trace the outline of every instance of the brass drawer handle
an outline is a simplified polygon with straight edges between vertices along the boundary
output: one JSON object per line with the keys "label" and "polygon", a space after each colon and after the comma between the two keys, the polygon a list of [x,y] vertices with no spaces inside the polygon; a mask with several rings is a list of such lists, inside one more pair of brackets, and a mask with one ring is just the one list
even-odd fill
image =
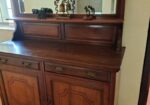
{"label": "brass drawer handle", "polygon": [[61,67],[56,67],[54,71],[58,73],[61,73],[65,70]]}
{"label": "brass drawer handle", "polygon": [[0,63],[7,64],[8,63],[8,59],[4,59],[0,58]]}
{"label": "brass drawer handle", "polygon": [[22,62],[22,65],[27,68],[31,68],[32,67],[32,63],[28,62]]}
{"label": "brass drawer handle", "polygon": [[93,72],[86,72],[86,76],[89,78],[95,78],[96,76],[97,75]]}

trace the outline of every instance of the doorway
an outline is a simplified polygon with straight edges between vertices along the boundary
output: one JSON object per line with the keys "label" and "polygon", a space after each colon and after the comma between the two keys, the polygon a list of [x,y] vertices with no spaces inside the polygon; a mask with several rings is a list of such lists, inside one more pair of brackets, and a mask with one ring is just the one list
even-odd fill
{"label": "doorway", "polygon": [[139,101],[138,105],[150,105],[150,21],[149,23],[149,27],[148,34],[147,43],[145,57],[143,69],[142,79],[141,83],[141,87],[140,92]]}

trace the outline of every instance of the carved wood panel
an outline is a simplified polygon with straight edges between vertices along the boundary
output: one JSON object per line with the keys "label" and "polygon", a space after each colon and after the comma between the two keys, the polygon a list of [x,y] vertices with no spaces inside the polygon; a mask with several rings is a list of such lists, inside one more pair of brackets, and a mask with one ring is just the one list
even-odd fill
{"label": "carved wood panel", "polygon": [[6,91],[8,98],[9,105],[40,105],[40,101],[38,89],[38,81],[36,77],[29,76],[17,73],[15,73],[7,71],[2,71],[2,74],[4,79],[4,83],[6,90]]}
{"label": "carved wood panel", "polygon": [[87,88],[79,86],[73,86],[69,84],[61,82],[55,82],[53,83],[54,95],[54,101],[55,105],[103,105],[103,103],[101,99],[103,98],[102,95],[103,95],[101,91],[100,93],[100,91]]}
{"label": "carved wood panel", "polygon": [[76,25],[66,24],[65,26],[65,30],[66,40],[75,41],[87,42],[100,44],[113,45],[114,45],[116,37],[117,27],[113,26],[97,25]]}
{"label": "carved wood panel", "polygon": [[[108,104],[109,100],[109,86],[106,84],[101,83],[101,82],[89,80],[87,79],[83,79],[71,77],[72,78],[65,76],[61,77],[61,75],[57,76],[59,77],[52,75],[50,75],[46,77],[47,87],[48,94],[49,96],[49,100],[54,100],[54,105],[110,105]],[[50,99],[51,98],[53,99]]]}
{"label": "carved wood panel", "polygon": [[48,36],[48,37],[56,39],[60,38],[60,33],[61,35],[60,30],[60,25],[58,24],[50,24],[46,23],[34,22],[36,23],[32,22],[34,23],[23,22],[22,25],[22,30],[24,34],[32,36],[44,36],[42,37],[47,36]]}

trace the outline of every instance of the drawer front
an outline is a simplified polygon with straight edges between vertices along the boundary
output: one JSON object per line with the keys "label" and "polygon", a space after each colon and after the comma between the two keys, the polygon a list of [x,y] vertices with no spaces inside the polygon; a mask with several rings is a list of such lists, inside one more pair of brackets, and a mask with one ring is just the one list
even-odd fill
{"label": "drawer front", "polygon": [[24,23],[26,22],[22,23],[22,25],[23,33],[27,35],[38,36],[45,36],[53,38],[59,39],[60,35],[60,25],[59,24],[55,24],[41,23]]}
{"label": "drawer front", "polygon": [[66,24],[65,26],[65,30],[66,40],[77,41],[85,42],[89,42],[93,43],[91,42],[95,43],[94,42],[98,44],[105,44],[110,45],[114,44],[116,35],[116,27],[112,26],[108,26],[96,25],[74,25]]}
{"label": "drawer front", "polygon": [[17,66],[22,67],[30,69],[40,70],[40,62],[36,61],[34,61],[27,59],[20,58],[6,57],[0,56],[0,64],[3,64]]}
{"label": "drawer front", "polygon": [[106,81],[110,81],[110,73],[99,71],[98,72],[93,70],[83,68],[70,66],[62,65],[58,64],[48,63],[46,61],[45,66],[45,71],[52,72],[60,74],[63,74],[75,76],[86,78],[97,80]]}

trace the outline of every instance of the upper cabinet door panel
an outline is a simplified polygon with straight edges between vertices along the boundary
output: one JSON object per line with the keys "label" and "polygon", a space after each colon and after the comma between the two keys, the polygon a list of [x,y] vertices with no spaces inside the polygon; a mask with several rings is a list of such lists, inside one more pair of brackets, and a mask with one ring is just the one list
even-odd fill
{"label": "upper cabinet door panel", "polygon": [[97,25],[80,25],[66,24],[65,26],[65,30],[66,40],[76,41],[87,42],[101,44],[106,44],[110,45],[114,44],[116,36],[117,29],[118,28],[113,26]]}
{"label": "upper cabinet door panel", "polygon": [[6,71],[2,71],[2,73],[3,77],[6,90],[6,91],[8,98],[9,105],[40,105],[40,100],[39,96],[38,81],[36,77],[29,76],[21,74],[20,74]]}
{"label": "upper cabinet door panel", "polygon": [[29,35],[32,36],[30,35],[35,36],[43,36],[52,38],[57,39],[60,37],[60,25],[59,24],[55,24],[43,23],[37,23],[31,22],[33,23],[23,22],[22,25],[22,30],[25,35]]}

